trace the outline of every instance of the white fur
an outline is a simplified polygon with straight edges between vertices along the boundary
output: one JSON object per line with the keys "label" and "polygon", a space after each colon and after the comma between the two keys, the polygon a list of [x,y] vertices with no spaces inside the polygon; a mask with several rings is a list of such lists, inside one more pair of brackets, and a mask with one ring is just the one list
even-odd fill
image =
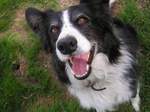
{"label": "white fur", "polygon": [[140,100],[139,93],[140,89],[140,85],[139,83],[137,89],[137,93],[136,97],[131,99],[132,104],[134,108],[136,111],[140,111],[140,106],[139,108]]}
{"label": "white fur", "polygon": [[115,0],[110,0],[109,3],[110,6],[112,4],[117,1]]}
{"label": "white fur", "polygon": [[[71,85],[69,86],[68,87],[69,92],[80,100],[80,103],[83,107],[88,108],[95,108],[99,111],[104,111],[107,109],[110,111],[112,111],[116,109],[116,105],[118,105],[118,104],[130,101],[131,97],[132,97],[132,93],[130,90],[129,80],[127,80],[124,78],[124,74],[127,73],[126,68],[131,68],[131,62],[133,62],[133,58],[131,58],[131,55],[125,49],[121,49],[120,51],[122,54],[122,55],[119,59],[119,63],[114,65],[110,64],[106,55],[102,53],[98,53],[94,58],[93,62],[92,63],[92,71],[90,75],[87,79],[83,80],[77,80],[73,75],[71,72],[71,70],[70,66],[66,63],[66,70],[69,78],[71,82]],[[99,89],[105,87],[106,87],[106,89],[102,91],[95,91],[90,88],[85,86],[90,82],[96,82],[96,84],[94,87]]]}
{"label": "white fur", "polygon": [[[63,26],[60,34],[56,43],[56,47],[57,45],[57,44],[59,41],[60,40],[64,38],[68,38],[66,37],[71,36],[75,37],[78,43],[77,44],[77,48],[76,53],[75,51],[73,55],[84,54],[90,51],[92,45],[91,44],[79,31],[75,28],[74,27],[71,23],[69,19],[70,19],[68,14],[68,10],[64,10],[63,13],[62,19],[63,23]],[[57,48],[56,51],[57,55],[61,61],[67,61],[69,59],[69,55],[63,55]]]}

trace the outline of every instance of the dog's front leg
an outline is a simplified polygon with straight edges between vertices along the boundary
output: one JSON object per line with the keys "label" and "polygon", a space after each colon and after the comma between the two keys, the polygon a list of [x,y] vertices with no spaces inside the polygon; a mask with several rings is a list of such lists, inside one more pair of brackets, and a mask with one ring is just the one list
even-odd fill
{"label": "dog's front leg", "polygon": [[132,104],[136,112],[140,112],[140,99],[139,95],[140,87],[140,83],[138,83],[137,92],[136,97],[131,99]]}

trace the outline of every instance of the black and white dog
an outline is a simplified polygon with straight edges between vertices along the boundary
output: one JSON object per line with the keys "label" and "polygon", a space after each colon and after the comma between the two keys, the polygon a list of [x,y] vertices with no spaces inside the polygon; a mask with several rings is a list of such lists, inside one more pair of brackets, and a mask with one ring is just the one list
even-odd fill
{"label": "black and white dog", "polygon": [[39,35],[43,44],[45,51],[51,53],[53,61],[53,65],[56,72],[60,81],[65,84],[71,94],[79,99],[80,103],[83,107],[88,109],[95,108],[99,112],[110,111],[114,111],[116,106],[126,102],[131,101],[133,106],[136,111],[140,110],[139,106],[140,100],[139,96],[140,82],[140,77],[138,69],[137,51],[139,47],[138,42],[138,38],[137,34],[135,30],[131,25],[111,16],[109,5],[115,0],[108,1],[110,0],[81,0],[79,5],[70,7],[67,9],[57,12],[56,12],[51,9],[44,11],[40,11],[34,8],[28,8],[25,13],[27,22],[35,33]]}

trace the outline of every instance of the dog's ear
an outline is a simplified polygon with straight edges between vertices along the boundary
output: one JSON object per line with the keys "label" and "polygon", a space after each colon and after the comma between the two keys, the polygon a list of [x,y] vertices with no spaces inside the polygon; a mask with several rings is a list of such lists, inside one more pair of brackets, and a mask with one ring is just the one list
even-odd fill
{"label": "dog's ear", "polygon": [[96,15],[99,11],[99,13],[108,12],[109,8],[109,0],[80,0],[80,4],[82,5],[82,4],[89,8],[90,10],[91,8],[92,13],[96,12]]}
{"label": "dog's ear", "polygon": [[32,29],[36,34],[39,34],[40,32],[40,30],[42,26],[42,24],[44,20],[44,17],[47,15],[45,13],[41,11],[34,8],[30,8],[32,7],[28,8],[27,8],[25,12],[25,16],[28,23]]}
{"label": "dog's ear", "polygon": [[32,29],[35,33],[39,33],[40,28],[38,27],[40,27],[40,23],[41,23],[43,19],[42,14],[42,12],[34,8],[27,8],[25,12],[25,16],[28,23]]}
{"label": "dog's ear", "polygon": [[91,0],[80,0],[80,4],[83,3],[87,3]]}
{"label": "dog's ear", "polygon": [[43,43],[43,47],[46,52],[51,52],[52,48],[50,43],[50,39],[48,38],[48,34],[46,26],[47,26],[47,25],[46,21],[49,16],[52,12],[55,12],[51,9],[49,9],[43,12],[34,8],[30,8],[32,7],[28,8],[27,8],[25,12],[25,15],[27,22],[32,29],[36,34],[40,36],[41,42]]}

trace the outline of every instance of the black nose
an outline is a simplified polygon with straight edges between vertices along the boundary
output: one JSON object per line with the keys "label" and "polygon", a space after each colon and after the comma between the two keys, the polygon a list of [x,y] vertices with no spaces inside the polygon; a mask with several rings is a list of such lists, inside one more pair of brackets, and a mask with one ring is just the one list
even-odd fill
{"label": "black nose", "polygon": [[68,37],[60,40],[59,41],[57,45],[58,50],[63,54],[66,54],[64,55],[69,54],[70,54],[74,52],[75,50],[76,52],[77,44],[77,40],[73,37]]}

